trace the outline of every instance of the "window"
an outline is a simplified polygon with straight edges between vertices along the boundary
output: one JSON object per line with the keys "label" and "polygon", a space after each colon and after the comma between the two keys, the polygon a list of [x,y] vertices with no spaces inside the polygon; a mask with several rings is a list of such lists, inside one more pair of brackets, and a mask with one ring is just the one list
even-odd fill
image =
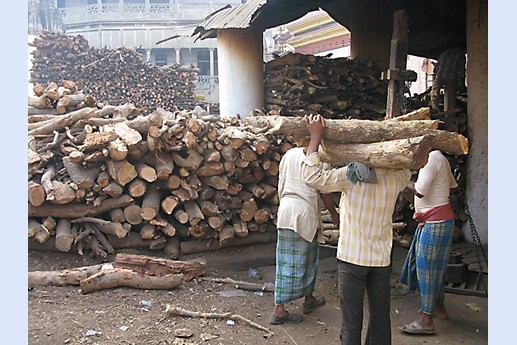
{"label": "window", "polygon": [[[208,49],[202,49],[197,52],[197,66],[200,70],[198,74],[201,75],[210,75],[210,50]],[[217,75],[217,50],[213,49],[214,67],[213,75]]]}
{"label": "window", "polygon": [[167,54],[162,52],[158,52],[156,53],[155,54],[155,65],[158,66],[164,66],[168,64],[167,61]]}
{"label": "window", "polygon": [[200,70],[198,73],[200,75],[209,75],[210,73],[210,56],[209,51],[204,49],[197,52],[197,65]]}

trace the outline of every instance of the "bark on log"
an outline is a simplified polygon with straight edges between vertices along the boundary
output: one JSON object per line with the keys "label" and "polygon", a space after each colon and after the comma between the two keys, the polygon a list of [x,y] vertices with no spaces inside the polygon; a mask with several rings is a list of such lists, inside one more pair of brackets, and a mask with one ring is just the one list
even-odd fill
{"label": "bark on log", "polygon": [[74,268],[56,271],[38,271],[28,272],[28,288],[31,288],[39,286],[79,286],[81,281],[101,271],[102,267],[106,264],[101,264],[97,265]]}
{"label": "bark on log", "polygon": [[197,202],[192,200],[187,202],[184,204],[185,212],[187,212],[189,218],[188,220],[190,225],[195,225],[205,218]]}
{"label": "bark on log", "polygon": [[55,245],[56,249],[62,252],[69,252],[74,242],[75,238],[71,231],[71,223],[69,219],[63,218],[57,222],[55,241]]}
{"label": "bark on log", "polygon": [[424,120],[431,120],[431,114],[430,107],[421,107],[421,108],[399,116],[394,117],[390,120],[397,121],[403,121]]}
{"label": "bark on log", "polygon": [[28,131],[28,135],[35,135],[50,134],[54,131],[60,131],[82,119],[87,119],[93,117],[95,114],[95,109],[91,108],[85,108],[69,113],[47,123],[37,128]]}
{"label": "bark on log", "polygon": [[115,249],[151,249],[152,240],[143,240],[137,232],[129,231],[127,236],[121,239],[111,235],[107,235],[108,239]]}
{"label": "bark on log", "polygon": [[101,202],[101,204],[97,206],[89,204],[79,204],[57,205],[46,204],[36,207],[29,204],[28,211],[29,217],[43,217],[50,216],[56,218],[76,218],[89,216],[92,217],[108,211],[115,208],[125,207],[134,203],[134,200],[128,195],[123,195],[117,198],[107,199]]}
{"label": "bark on log", "polygon": [[426,135],[420,137],[387,141],[383,142],[366,144],[339,144],[326,142],[323,146],[321,152],[322,161],[340,166],[344,166],[347,162],[356,161],[367,165],[371,167],[393,169],[404,169],[417,170],[423,167],[427,163],[428,155],[432,148],[431,145],[432,139]]}
{"label": "bark on log", "polygon": [[144,255],[120,253],[116,255],[115,262],[117,267],[129,269],[141,274],[158,276],[170,274],[182,274],[185,281],[189,281],[195,277],[202,276],[206,271],[206,266],[204,263],[193,261],[179,261]]}
{"label": "bark on log", "polygon": [[160,190],[154,185],[150,185],[147,192],[144,196],[142,200],[141,213],[142,218],[146,220],[150,220],[155,218],[158,214],[160,207]]}
{"label": "bark on log", "polygon": [[228,242],[235,237],[235,229],[233,226],[229,225],[222,228],[219,233],[219,243],[222,247],[223,246]]}
{"label": "bark on log", "polygon": [[[427,134],[430,129],[437,129],[440,121],[434,120],[402,121],[346,120],[341,120],[325,119],[326,128],[323,139],[349,143],[367,143],[421,136]],[[268,132],[272,134],[280,134],[292,136],[294,140],[299,141],[308,138],[309,134],[304,123],[302,118],[298,117],[272,116],[258,116],[256,117],[247,117],[246,121],[250,124],[256,127],[265,127],[269,128]]]}
{"label": "bark on log", "polygon": [[80,281],[81,291],[84,294],[90,293],[96,291],[118,287],[129,287],[141,289],[161,289],[166,290],[174,288],[180,285],[183,281],[183,274],[171,274],[159,277],[143,275],[128,269],[118,268],[104,270]]}
{"label": "bark on log", "polygon": [[175,237],[168,237],[167,239],[167,243],[164,249],[163,250],[164,254],[169,258],[174,259],[174,260],[179,258],[180,256],[180,242],[179,238]]}
{"label": "bark on log", "polygon": [[91,229],[96,238],[104,250],[109,254],[113,254],[115,251],[114,247],[111,244],[102,231],[100,229],[102,228],[98,225],[100,224],[89,223],[85,223],[84,226],[87,229]]}
{"label": "bark on log", "polygon": [[73,224],[80,223],[91,223],[95,224],[97,229],[106,234],[112,235],[119,238],[123,238],[127,235],[127,231],[121,223],[113,222],[97,218],[91,217],[83,217],[75,219],[71,221]]}

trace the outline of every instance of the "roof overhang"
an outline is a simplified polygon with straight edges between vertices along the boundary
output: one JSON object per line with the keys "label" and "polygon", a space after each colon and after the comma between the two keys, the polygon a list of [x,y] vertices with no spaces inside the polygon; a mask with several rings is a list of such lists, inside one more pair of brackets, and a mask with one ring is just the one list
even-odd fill
{"label": "roof overhang", "polygon": [[[246,3],[232,7],[228,6],[213,13],[195,29],[193,35],[198,35],[198,39],[213,38],[217,37],[217,30],[224,29],[244,29],[249,27],[259,15],[262,20],[263,30],[283,25],[300,18],[309,12],[321,9],[325,10],[334,20],[352,32],[350,9],[353,3],[360,0],[251,0]],[[437,58],[442,51],[457,45],[466,47],[466,0],[375,0],[384,2],[391,1],[393,11],[400,10],[406,10],[408,17],[408,54],[432,58]]]}

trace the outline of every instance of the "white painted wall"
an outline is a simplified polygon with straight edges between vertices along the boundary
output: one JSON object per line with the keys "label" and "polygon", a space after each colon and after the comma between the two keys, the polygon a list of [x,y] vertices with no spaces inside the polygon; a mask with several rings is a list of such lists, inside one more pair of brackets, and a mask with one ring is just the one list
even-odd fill
{"label": "white painted wall", "polygon": [[249,112],[256,108],[262,109],[264,105],[263,62],[262,58],[263,52],[262,32],[257,23],[254,23],[250,28],[244,29],[227,29],[219,30],[217,43],[218,47],[219,91],[220,113],[222,117],[232,117],[240,114],[241,121],[245,119]]}

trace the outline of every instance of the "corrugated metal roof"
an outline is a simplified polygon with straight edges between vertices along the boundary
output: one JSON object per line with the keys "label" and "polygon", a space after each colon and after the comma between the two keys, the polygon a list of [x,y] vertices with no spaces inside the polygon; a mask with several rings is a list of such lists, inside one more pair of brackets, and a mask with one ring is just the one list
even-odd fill
{"label": "corrugated metal roof", "polygon": [[248,28],[256,16],[262,6],[267,3],[267,0],[252,0],[247,3],[221,10],[210,16],[196,28],[194,34],[200,33],[199,39],[216,37],[216,29],[243,29]]}
{"label": "corrugated metal roof", "polygon": [[255,18],[262,13],[263,21],[263,30],[290,22],[303,16],[311,11],[319,9],[320,5],[335,0],[307,0],[303,1],[297,0],[251,0],[243,4],[226,9],[221,10],[209,17],[195,29],[193,35],[199,34],[199,39],[212,38],[216,37],[218,29],[244,29],[249,27]]}
{"label": "corrugated metal roof", "polygon": [[[408,49],[409,54],[425,57],[437,58],[442,51],[457,45],[466,46],[466,0],[450,0],[446,1],[426,0],[375,0],[371,2],[372,6],[378,3],[389,1],[392,10],[405,9],[409,16],[408,26],[409,36]],[[357,0],[251,0],[244,4],[221,10],[208,18],[195,29],[193,35],[200,34],[196,39],[216,38],[218,29],[238,28],[243,29],[248,28],[255,18],[261,14],[263,30],[285,24],[302,17],[309,12],[320,8],[324,10],[336,21],[351,31],[351,7]],[[487,10],[480,3],[479,11]]]}

